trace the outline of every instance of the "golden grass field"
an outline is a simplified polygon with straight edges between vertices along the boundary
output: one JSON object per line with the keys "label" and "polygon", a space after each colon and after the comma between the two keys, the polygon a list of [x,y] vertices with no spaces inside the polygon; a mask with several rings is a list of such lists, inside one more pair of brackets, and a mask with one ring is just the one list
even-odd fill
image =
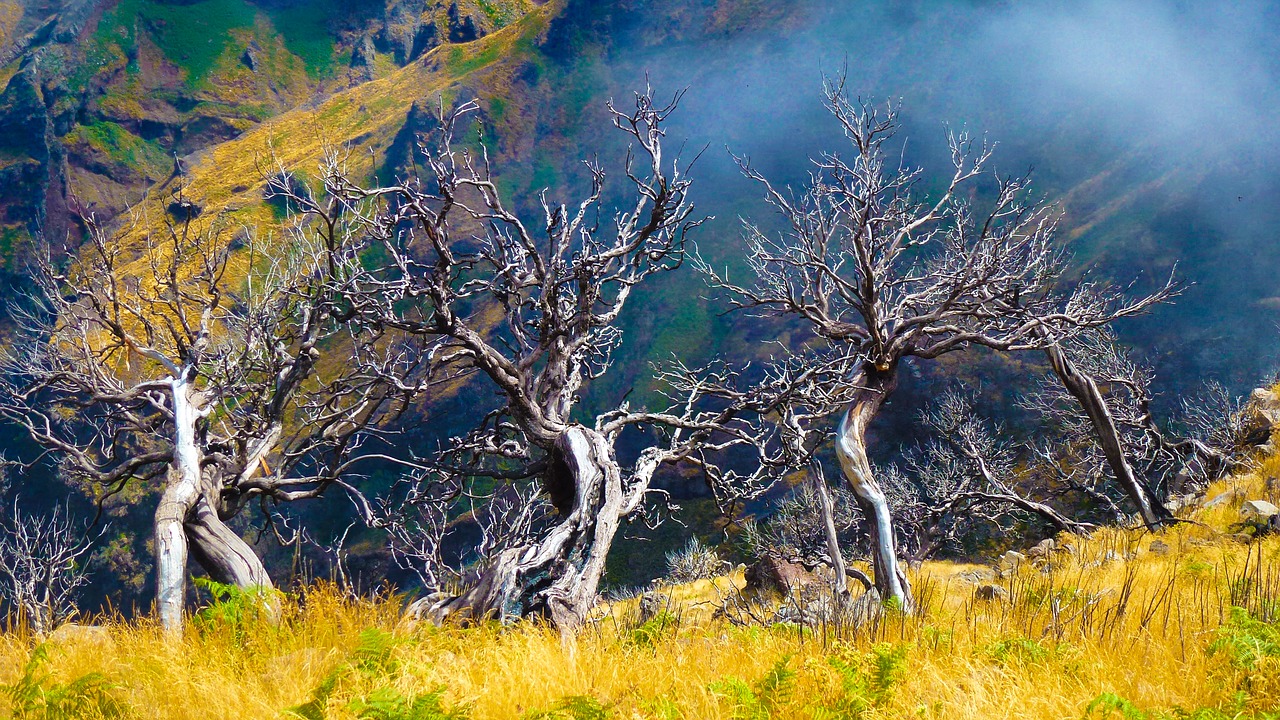
{"label": "golden grass field", "polygon": [[[891,614],[863,628],[737,625],[711,617],[714,601],[743,579],[733,575],[671,589],[671,612],[637,628],[634,600],[602,607],[599,621],[571,641],[533,624],[468,628],[415,626],[400,619],[401,598],[351,599],[322,584],[285,600],[282,620],[272,624],[233,601],[200,612],[181,641],[167,640],[154,623],[95,620],[106,632],[38,645],[20,630],[0,635],[0,681],[8,686],[0,706],[14,717],[259,718],[793,718],[1280,718],[1280,623],[1252,621],[1249,615],[1276,620],[1280,593],[1280,537],[1245,543],[1228,535],[1242,500],[1267,495],[1264,478],[1280,474],[1279,456],[1264,460],[1256,471],[1218,483],[1206,494],[1225,501],[1183,514],[1192,521],[1154,535],[1137,530],[1103,529],[1089,538],[1062,538],[1048,573],[1031,566],[998,581],[1011,593],[1008,601],[980,601],[961,574],[978,566],[927,562],[912,578],[924,611],[908,616]],[[1169,546],[1163,554],[1150,549],[1156,539]]]}

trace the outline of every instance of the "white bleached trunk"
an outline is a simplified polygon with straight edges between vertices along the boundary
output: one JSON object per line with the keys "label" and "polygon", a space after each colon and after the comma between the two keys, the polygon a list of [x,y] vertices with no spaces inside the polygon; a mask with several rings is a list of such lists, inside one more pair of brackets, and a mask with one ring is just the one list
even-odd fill
{"label": "white bleached trunk", "polygon": [[154,528],[156,560],[156,602],[158,615],[165,630],[172,633],[182,632],[188,544],[184,525],[189,514],[201,496],[201,453],[196,441],[196,425],[202,414],[199,395],[193,384],[193,372],[185,367],[171,383],[175,426],[174,461],[167,475],[165,488],[156,511]]}
{"label": "white bleached trunk", "polygon": [[[563,632],[569,633],[583,625],[596,598],[607,556],[626,507],[620,469],[607,440],[601,433],[579,425],[568,426],[557,443],[562,488],[552,498],[564,516],[560,523],[536,543],[507,549],[488,566],[474,586],[460,595],[442,599],[430,598],[413,610],[439,623],[451,618],[469,620],[493,617],[504,619],[542,615]],[[564,496],[571,484],[572,497]]]}
{"label": "white bleached trunk", "polygon": [[865,435],[868,426],[896,385],[896,367],[880,370],[867,366],[849,380],[859,390],[844,414],[838,428],[836,442],[837,457],[843,472],[868,523],[871,536],[874,583],[881,598],[895,598],[904,610],[912,610],[913,601],[909,583],[898,560],[891,515],[887,499],[874,474],[867,456]]}

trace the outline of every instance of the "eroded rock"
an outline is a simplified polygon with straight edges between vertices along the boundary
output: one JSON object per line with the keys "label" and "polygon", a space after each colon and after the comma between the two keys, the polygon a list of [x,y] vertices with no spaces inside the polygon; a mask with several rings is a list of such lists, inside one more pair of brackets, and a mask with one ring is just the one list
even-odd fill
{"label": "eroded rock", "polygon": [[765,557],[745,569],[744,575],[746,582],[745,590],[749,593],[769,593],[788,594],[793,591],[801,589],[816,581],[816,577],[801,565],[772,557]]}
{"label": "eroded rock", "polygon": [[1243,520],[1250,522],[1269,522],[1272,517],[1280,514],[1280,508],[1270,502],[1263,500],[1248,500],[1243,503],[1241,507],[1241,516]]}
{"label": "eroded rock", "polygon": [[1008,595],[1008,591],[1003,587],[995,584],[983,584],[975,588],[974,595],[975,599],[983,601],[995,601],[1007,599]]}

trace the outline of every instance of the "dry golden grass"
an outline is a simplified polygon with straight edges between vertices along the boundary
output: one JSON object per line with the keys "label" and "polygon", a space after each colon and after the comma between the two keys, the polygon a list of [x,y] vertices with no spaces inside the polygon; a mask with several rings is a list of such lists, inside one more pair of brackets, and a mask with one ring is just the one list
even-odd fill
{"label": "dry golden grass", "polygon": [[[144,718],[280,718],[318,696],[317,717],[433,718],[431,701],[420,701],[417,715],[408,712],[413,700],[439,690],[440,707],[464,710],[470,718],[514,718],[562,708],[560,718],[833,718],[837,717],[1056,718],[1107,717],[1105,706],[1086,711],[1097,698],[1111,699],[1115,717],[1267,717],[1280,708],[1280,625],[1231,624],[1233,603],[1275,618],[1280,590],[1280,537],[1246,544],[1227,536],[1243,499],[1267,494],[1263,479],[1280,469],[1280,457],[1272,457],[1254,473],[1216,484],[1207,495],[1229,499],[1189,515],[1190,522],[1155,535],[1135,530],[1105,529],[1088,538],[1066,538],[1048,573],[1032,566],[998,582],[1011,593],[1009,601],[975,601],[972,584],[961,575],[978,566],[930,562],[915,573],[914,583],[926,610],[912,616],[892,615],[861,629],[737,626],[711,616],[714,602],[742,577],[730,576],[674,588],[671,613],[636,630],[634,600],[603,608],[600,620],[570,643],[539,626],[456,628],[413,627],[400,619],[398,599],[351,600],[322,585],[286,602],[282,621],[275,625],[252,618],[196,622],[181,642],[169,642],[152,622],[106,622],[109,641],[78,640],[47,644],[51,690],[90,673],[101,673],[125,716]],[[35,644],[21,631],[0,635],[0,683],[17,682]],[[1165,554],[1150,550],[1156,539],[1169,546]],[[770,686],[770,670],[786,669]],[[1238,640],[1233,652],[1221,639]]]}

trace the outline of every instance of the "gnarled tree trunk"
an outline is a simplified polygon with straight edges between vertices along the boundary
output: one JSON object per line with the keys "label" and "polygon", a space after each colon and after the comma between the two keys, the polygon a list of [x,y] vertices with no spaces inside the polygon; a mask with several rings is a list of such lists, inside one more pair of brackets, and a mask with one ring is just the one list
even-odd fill
{"label": "gnarled tree trunk", "polygon": [[262,561],[247,542],[243,539],[218,516],[209,498],[202,496],[188,514],[184,526],[189,544],[191,554],[214,581],[244,589],[273,587],[272,582]]}
{"label": "gnarled tree trunk", "polygon": [[608,440],[600,433],[579,425],[570,425],[558,439],[551,478],[557,481],[552,500],[562,514],[562,521],[536,543],[504,550],[482,573],[477,583],[463,594],[442,599],[428,598],[416,611],[438,623],[450,618],[468,619],[543,616],[563,632],[570,632],[581,626],[594,603],[605,562],[625,508],[620,468]]}
{"label": "gnarled tree trunk", "polygon": [[203,482],[202,453],[197,438],[197,424],[204,413],[202,397],[192,382],[193,371],[188,370],[171,383],[174,406],[174,462],[167,475],[166,485],[155,514],[156,575],[157,579],[157,612],[166,631],[180,632],[183,625],[183,611],[185,604],[188,554],[193,555],[214,581],[245,589],[273,586],[263,563],[250,546],[222,521],[215,509],[217,498],[208,496],[219,491],[216,483]]}
{"label": "gnarled tree trunk", "polygon": [[1124,447],[1117,426],[1104,397],[1093,378],[1079,369],[1058,345],[1052,343],[1044,348],[1055,373],[1063,384],[1064,388],[1077,400],[1088,416],[1097,436],[1100,445],[1116,479],[1138,509],[1147,527],[1153,529],[1172,520],[1174,515],[1157,499],[1151,496],[1143,483],[1136,475],[1124,452]]}
{"label": "gnarled tree trunk", "polygon": [[837,432],[836,451],[841,468],[869,525],[871,540],[875,588],[881,598],[895,598],[905,610],[910,610],[913,602],[909,583],[898,561],[891,515],[886,496],[875,477],[866,453],[866,429],[883,405],[888,396],[896,387],[896,364],[883,370],[867,364],[849,380],[858,390],[842,418]]}
{"label": "gnarled tree trunk", "polygon": [[156,510],[154,523],[157,585],[156,596],[157,611],[165,631],[178,632],[182,630],[188,545],[184,525],[189,513],[201,497],[201,453],[196,441],[196,425],[201,415],[199,394],[193,384],[194,369],[185,368],[171,383],[175,429],[173,465],[167,474],[166,486]]}

